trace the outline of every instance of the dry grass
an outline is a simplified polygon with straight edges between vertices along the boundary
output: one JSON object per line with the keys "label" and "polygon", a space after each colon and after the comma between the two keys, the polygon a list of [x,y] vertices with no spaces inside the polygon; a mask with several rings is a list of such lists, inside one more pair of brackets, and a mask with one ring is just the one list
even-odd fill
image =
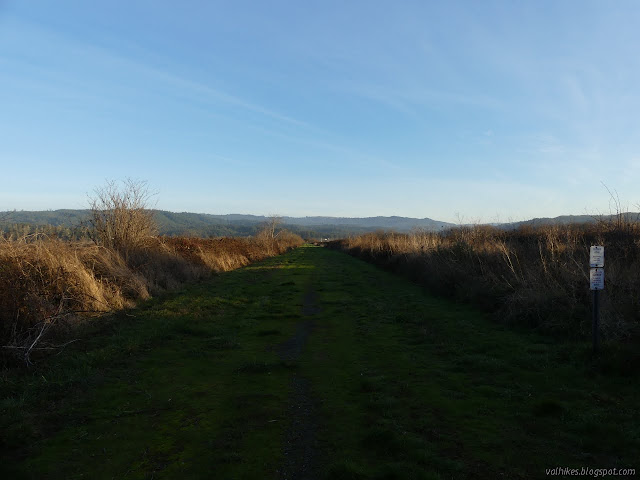
{"label": "dry grass", "polygon": [[606,246],[606,289],[602,296],[602,328],[606,337],[620,339],[640,338],[640,227],[633,223],[618,224],[613,222],[589,226],[558,226],[539,228],[524,228],[514,231],[506,231],[486,226],[462,227],[443,233],[416,232],[411,234],[381,233],[367,234],[336,242],[335,246],[391,269],[405,273],[438,293],[474,303],[496,314],[502,321],[529,326],[548,332],[575,337],[585,337],[590,331],[590,302],[588,257],[590,245],[598,244]]}
{"label": "dry grass", "polygon": [[44,236],[31,236],[15,241],[0,238],[0,338],[4,361],[17,358],[30,362],[30,354],[41,349],[51,349],[56,336],[51,334],[81,317],[131,307],[138,301],[217,272],[231,270],[268,256],[278,254],[303,243],[301,237],[284,232],[266,246],[262,240],[221,238],[217,239],[171,238],[152,237],[141,247],[127,250],[126,255],[118,249],[78,242],[66,242]]}

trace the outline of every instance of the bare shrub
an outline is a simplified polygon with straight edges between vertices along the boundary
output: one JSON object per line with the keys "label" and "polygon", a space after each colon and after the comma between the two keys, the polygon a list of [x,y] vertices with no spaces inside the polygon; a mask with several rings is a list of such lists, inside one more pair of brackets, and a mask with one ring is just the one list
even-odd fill
{"label": "bare shrub", "polygon": [[137,180],[125,179],[120,186],[114,181],[110,181],[104,186],[95,190],[95,195],[89,198],[91,217],[90,223],[93,230],[93,238],[99,244],[105,247],[114,249],[126,255],[132,250],[143,247],[151,238],[157,234],[157,226],[154,219],[153,211],[149,209],[149,204],[153,195],[149,190],[146,182]]}
{"label": "bare shrub", "polygon": [[274,253],[277,249],[276,239],[282,230],[278,231],[278,227],[281,225],[283,220],[281,216],[275,215],[271,215],[263,225],[259,232],[255,235],[255,239],[266,251],[266,253],[270,255]]}

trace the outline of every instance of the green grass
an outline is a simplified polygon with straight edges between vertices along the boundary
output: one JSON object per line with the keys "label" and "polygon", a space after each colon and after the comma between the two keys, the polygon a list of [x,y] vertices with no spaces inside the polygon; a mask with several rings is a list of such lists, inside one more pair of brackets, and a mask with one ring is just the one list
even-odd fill
{"label": "green grass", "polygon": [[[238,270],[142,305],[139,309],[98,322],[82,332],[82,340],[27,372],[7,371],[2,378],[1,446],[5,454],[0,471],[8,478],[279,478],[288,433],[292,376],[307,379],[316,405],[318,478],[347,479],[545,478],[545,467],[639,467],[640,427],[637,378],[603,374],[601,362],[590,357],[588,344],[568,343],[496,325],[471,308],[426,295],[420,287],[339,252],[307,246],[276,258]],[[296,335],[298,324],[311,317],[314,325],[299,359],[282,361],[277,347]],[[318,308],[304,309],[311,290]]]}

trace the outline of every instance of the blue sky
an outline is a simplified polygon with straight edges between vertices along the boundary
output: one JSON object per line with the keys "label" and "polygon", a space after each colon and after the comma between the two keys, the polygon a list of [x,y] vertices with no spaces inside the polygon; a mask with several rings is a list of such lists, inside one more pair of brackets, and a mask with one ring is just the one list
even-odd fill
{"label": "blue sky", "polygon": [[157,208],[192,212],[354,216],[395,215],[484,222],[609,211],[609,197],[603,182],[633,210],[640,199],[640,3],[619,1],[439,2],[417,1],[168,1],[0,0],[0,210],[86,208],[88,194],[109,179],[145,179],[157,194]]}

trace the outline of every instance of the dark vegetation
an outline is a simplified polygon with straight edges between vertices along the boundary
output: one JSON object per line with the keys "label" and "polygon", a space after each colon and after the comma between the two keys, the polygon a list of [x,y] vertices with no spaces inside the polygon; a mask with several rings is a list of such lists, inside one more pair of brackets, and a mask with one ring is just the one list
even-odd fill
{"label": "dark vegetation", "polygon": [[555,339],[529,331],[506,328],[469,307],[425,294],[420,285],[330,249],[306,246],[152,299],[134,310],[86,323],[76,342],[59,354],[28,369],[4,371],[0,417],[0,473],[4,478],[97,479],[126,478],[231,478],[264,479],[301,478],[373,480],[516,479],[548,478],[544,469],[558,467],[637,468],[640,433],[637,381],[602,369],[601,359],[591,357],[588,344]]}

